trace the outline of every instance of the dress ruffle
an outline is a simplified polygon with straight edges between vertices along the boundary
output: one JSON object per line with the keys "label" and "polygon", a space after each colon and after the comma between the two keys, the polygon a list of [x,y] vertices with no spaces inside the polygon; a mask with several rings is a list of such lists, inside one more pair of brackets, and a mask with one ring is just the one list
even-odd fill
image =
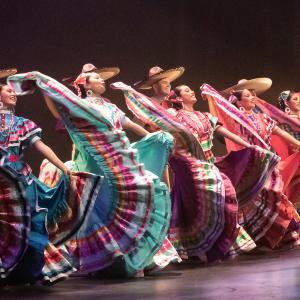
{"label": "dress ruffle", "polygon": [[25,191],[16,179],[15,174],[10,172],[4,168],[0,166],[0,185],[1,189],[0,194],[1,194],[0,207],[0,231],[1,235],[0,244],[0,279],[6,278],[9,274],[21,260],[27,248],[30,229],[30,208],[25,197]]}
{"label": "dress ruffle", "polygon": [[[171,240],[182,254],[199,255],[206,254],[208,259],[215,259],[225,254],[227,249],[230,254],[251,250],[255,245],[254,237],[250,236],[241,225],[245,224],[251,229],[252,224],[239,217],[244,215],[243,206],[256,206],[250,201],[258,196],[269,178],[271,173],[278,161],[278,157],[270,152],[260,149],[247,149],[230,154],[216,163],[215,169],[205,162],[210,158],[194,155],[200,152],[192,151],[193,147],[188,147],[193,144],[190,135],[184,134],[181,138],[179,146],[185,145],[186,152],[177,152],[171,160],[171,164],[177,174],[172,195],[172,217],[170,233]],[[178,132],[182,133],[181,124],[164,109],[158,106],[145,96],[121,83],[115,83],[114,87],[123,91],[126,99],[127,106],[138,118],[147,123],[153,124],[174,134]],[[216,171],[224,191],[218,196],[224,199],[218,204],[210,199],[218,199],[216,190],[209,190],[209,182],[212,187],[217,186],[217,180],[208,180],[207,174],[212,170]],[[195,199],[199,189],[203,191],[203,198],[208,197],[211,206],[223,210],[222,230],[219,223],[221,214],[217,215],[217,209],[209,208],[205,200],[201,200],[201,192],[199,198]],[[228,107],[234,121],[241,117],[247,129],[251,127],[244,116],[233,107]],[[211,141],[202,141],[204,135],[200,133],[199,137],[203,150],[208,152]],[[203,214],[193,219],[199,209],[198,204],[205,205],[207,216]],[[237,204],[233,187],[236,189],[238,204],[242,206],[236,213]],[[180,226],[187,226],[190,230],[185,229],[183,233],[179,230]],[[203,179],[203,185],[197,183],[197,176]],[[198,176],[196,172],[208,173],[204,176]],[[208,227],[197,226],[203,221]],[[189,237],[181,243],[179,237]],[[211,240],[210,231],[214,233]],[[182,199],[179,204],[177,199]],[[265,210],[268,214],[268,206]],[[193,221],[196,225],[194,230]],[[217,93],[213,91],[213,96]],[[259,226],[260,230],[265,230]]]}
{"label": "dress ruffle", "polygon": [[[299,216],[295,208],[284,193],[288,191],[289,183],[294,183],[297,187],[298,165],[299,155],[295,154],[292,161],[280,162],[278,168],[274,168],[260,193],[251,201],[242,202],[239,217],[241,223],[256,243],[260,246],[266,246],[272,250],[288,243],[292,246],[299,244]],[[249,118],[232,105],[210,86],[206,84],[202,86],[202,90],[209,102],[210,110],[221,119],[224,126],[229,130],[240,136],[251,144],[260,146],[266,149],[270,149],[272,131],[276,122],[265,113],[269,113],[272,117],[275,109],[275,114],[280,120],[287,121],[288,117],[267,103],[260,99],[257,99],[258,107],[258,111],[253,113]],[[260,124],[260,133],[255,128],[253,118]],[[283,165],[288,163],[293,167],[287,172]],[[226,140],[227,149],[233,149],[233,145]],[[299,125],[292,121],[291,125],[294,129],[299,128]]]}
{"label": "dress ruffle", "polygon": [[221,175],[216,167],[212,164],[198,160],[184,151],[172,156],[170,161],[170,165],[175,175],[172,190],[172,215],[169,236],[171,241],[181,256],[205,255],[213,246],[224,230],[225,218],[225,191]]}
{"label": "dress ruffle", "polygon": [[[66,127],[78,151],[75,161],[77,170],[87,171],[104,176],[104,180],[90,217],[84,225],[77,233],[65,246],[72,259],[73,266],[82,272],[89,272],[96,271],[113,263],[117,257],[123,256],[127,270],[130,275],[142,269],[152,261],[154,255],[161,247],[165,239],[168,229],[170,217],[170,204],[169,193],[165,184],[161,183],[159,177],[146,170],[140,162],[137,150],[131,147],[129,141],[119,125],[122,115],[113,104],[104,101],[102,106],[93,101],[89,102],[78,97],[68,89],[56,81],[38,72],[33,72],[25,74],[19,74],[9,79],[16,89],[20,91],[22,80],[36,80],[37,85],[57,103]],[[173,138],[169,134],[165,134],[167,141],[163,147],[169,148]]]}
{"label": "dress ruffle", "polygon": [[1,150],[2,160],[5,164],[1,169],[1,178],[3,182],[1,186],[1,200],[0,204],[2,221],[1,230],[5,230],[3,236],[8,236],[3,240],[6,245],[0,246],[1,256],[1,268],[3,275],[1,280],[3,284],[13,284],[34,283],[38,281],[52,283],[64,277],[75,270],[68,259],[53,244],[59,245],[65,242],[73,236],[83,224],[90,213],[101,185],[101,176],[85,173],[78,173],[69,179],[63,175],[55,188],[50,188],[43,184],[30,173],[25,176],[14,169],[9,163],[9,152]]}
{"label": "dress ruffle", "polygon": [[[107,151],[107,145],[97,145],[93,148],[87,145],[85,151],[95,159],[97,167],[102,171],[106,179],[104,186],[99,195],[90,219],[85,225],[84,229],[77,233],[76,238],[71,240],[66,246],[74,261],[75,266],[82,272],[92,272],[108,266],[119,256],[124,256],[128,275],[132,274],[148,265],[154,255],[160,248],[166,236],[169,224],[170,212],[170,200],[166,185],[160,182],[158,177],[144,169],[144,165],[139,163],[138,151],[126,145],[128,140],[124,134],[120,132],[117,139],[113,141],[111,133],[109,149],[118,149],[122,143],[126,143],[122,148],[120,156],[120,151]],[[152,139],[159,139],[159,135],[165,135],[165,146],[170,149],[173,138],[165,133],[157,133],[152,135]],[[99,155],[91,155],[93,151]],[[109,162],[115,162],[114,166]],[[81,168],[80,163],[76,167]],[[162,146],[158,141],[157,145]],[[84,152],[79,148],[80,153]],[[138,143],[143,143],[143,140]]]}

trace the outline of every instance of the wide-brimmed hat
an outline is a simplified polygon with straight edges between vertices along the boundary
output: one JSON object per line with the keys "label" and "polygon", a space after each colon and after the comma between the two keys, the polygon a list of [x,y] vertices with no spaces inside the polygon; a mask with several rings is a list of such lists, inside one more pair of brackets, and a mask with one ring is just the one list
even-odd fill
{"label": "wide-brimmed hat", "polygon": [[[88,63],[84,65],[83,65],[81,73],[92,73],[90,72],[98,73],[103,80],[107,80],[119,74],[120,73],[120,69],[117,67],[106,67],[98,68],[93,65],[94,64]],[[73,86],[75,84],[73,84],[77,77],[77,74],[76,76],[72,76],[63,78],[62,81],[63,82],[66,84]]]}
{"label": "wide-brimmed hat", "polygon": [[184,67],[180,67],[171,69],[165,70],[157,66],[153,67],[149,70],[149,73],[147,78],[138,82],[134,83],[134,86],[139,89],[151,89],[152,85],[156,82],[162,79],[167,78],[172,82],[181,76],[185,70]]}
{"label": "wide-brimmed hat", "polygon": [[0,70],[0,78],[5,78],[9,76],[13,75],[17,73],[17,69],[15,68],[11,68],[7,69],[4,69]]}
{"label": "wide-brimmed hat", "polygon": [[224,96],[227,97],[231,95],[232,91],[237,91],[246,89],[255,91],[256,95],[262,94],[270,88],[272,84],[272,80],[269,78],[257,78],[249,80],[245,79],[240,80],[237,84],[219,92]]}

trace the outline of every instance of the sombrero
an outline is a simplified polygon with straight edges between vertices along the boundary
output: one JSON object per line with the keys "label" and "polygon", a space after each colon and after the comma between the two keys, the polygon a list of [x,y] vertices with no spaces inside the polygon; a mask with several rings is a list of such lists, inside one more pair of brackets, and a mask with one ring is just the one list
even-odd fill
{"label": "sombrero", "polygon": [[[108,67],[98,68],[93,65],[94,64],[88,63],[84,65],[83,65],[81,73],[89,73],[94,72],[99,74],[103,80],[107,80],[119,74],[120,70],[118,67]],[[73,82],[76,80],[77,76],[76,74],[76,76],[72,76],[63,78],[62,81],[63,82],[66,84],[73,86]]]}
{"label": "sombrero", "polygon": [[219,92],[221,94],[226,97],[230,96],[232,91],[244,90],[245,89],[251,90],[255,90],[256,95],[262,94],[270,88],[272,84],[272,80],[269,78],[257,78],[249,80],[244,79],[240,80],[237,84]]}
{"label": "sombrero", "polygon": [[155,67],[153,67],[149,70],[149,74],[147,78],[138,82],[134,83],[134,87],[141,89],[151,89],[152,85],[156,82],[162,79],[167,78],[172,82],[181,76],[185,70],[184,67],[180,67],[166,70],[164,70],[156,65]]}
{"label": "sombrero", "polygon": [[6,69],[0,70],[0,78],[5,78],[9,76],[13,75],[17,73],[17,69],[15,68],[8,68],[10,69]]}

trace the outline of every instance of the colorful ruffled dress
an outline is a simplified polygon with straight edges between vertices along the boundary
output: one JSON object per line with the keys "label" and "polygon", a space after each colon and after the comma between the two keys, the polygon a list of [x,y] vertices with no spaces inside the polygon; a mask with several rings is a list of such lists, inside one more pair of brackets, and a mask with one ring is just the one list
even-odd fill
{"label": "colorful ruffled dress", "polygon": [[[226,254],[233,255],[243,251],[248,251],[254,248],[255,244],[241,225],[238,219],[238,201],[248,201],[253,197],[258,194],[262,187],[262,183],[267,177],[275,165],[277,161],[271,153],[257,149],[245,149],[241,151],[234,152],[229,155],[215,159],[212,150],[212,146],[213,134],[218,125],[222,125],[215,116],[209,113],[202,113],[198,111],[189,112],[184,110],[178,110],[175,117],[196,136],[201,145],[204,152],[207,163],[214,165],[216,170],[221,178],[222,185],[224,190],[224,216],[225,220],[222,232],[212,246],[206,253],[209,260],[213,260],[224,257]],[[179,151],[171,160],[171,165],[175,172],[175,181],[172,193],[173,207],[177,207],[176,209],[177,215],[172,215],[174,223],[171,227],[179,232],[177,235],[182,237],[178,240],[185,246],[189,255],[197,254],[192,251],[192,244],[187,242],[192,239],[190,228],[195,228],[201,218],[196,217],[197,206],[193,207],[194,202],[186,201],[191,198],[189,192],[193,188],[188,185],[191,181],[181,175],[180,169],[183,169],[182,158]],[[212,189],[213,182],[207,173],[202,189],[205,186],[207,196]],[[202,220],[210,219],[204,215],[203,211],[206,211],[209,217],[209,209],[198,209],[202,214]],[[207,205],[207,200],[204,196],[201,200],[202,205]],[[186,225],[186,231],[182,235],[182,230]],[[192,165],[188,168],[192,169]]]}
{"label": "colorful ruffled dress", "polygon": [[1,238],[0,243],[0,256],[1,284],[12,284],[33,283],[37,281],[42,281],[46,283],[52,283],[57,280],[65,277],[70,273],[75,271],[74,267],[55,245],[59,245],[65,242],[76,233],[90,212],[100,188],[101,178],[90,174],[79,174],[69,179],[65,175],[61,178],[56,188],[50,188],[43,184],[33,175],[29,165],[22,161],[23,151],[41,138],[41,129],[33,122],[27,119],[16,116],[10,111],[0,111],[0,145],[1,163],[0,176],[1,180],[0,223]]}
{"label": "colorful ruffled dress", "polygon": [[[143,162],[147,170],[150,170],[159,177],[161,177],[165,163],[166,163],[165,159],[169,156],[169,150],[165,154],[166,146],[165,135],[160,133],[159,135],[149,135],[146,142],[145,139],[130,145],[134,148],[138,150],[140,162]],[[181,259],[171,242],[166,237],[162,246],[157,253],[153,256],[153,260],[147,265],[144,266],[147,273],[152,273],[160,270],[164,268],[172,262],[181,262]],[[52,187],[56,186],[59,181],[62,171],[56,167],[47,160],[44,160],[41,165],[40,169],[39,180]],[[67,161],[65,164],[72,170],[77,169],[75,161]],[[159,153],[160,154],[164,153],[163,161],[155,159]],[[78,152],[75,148],[75,158]]]}
{"label": "colorful ruffled dress", "polygon": [[[9,77],[9,81],[15,88],[17,92],[21,91],[22,81],[29,79],[34,80],[41,89],[55,101],[66,128],[77,150],[74,165],[75,170],[83,170],[102,175],[104,179],[93,210],[90,217],[76,236],[67,243],[64,248],[69,254],[75,267],[81,272],[93,272],[104,268],[112,264],[118,258],[123,259],[128,274],[131,275],[151,264],[154,256],[161,248],[166,237],[170,220],[170,202],[169,193],[165,184],[161,182],[158,176],[147,170],[141,162],[138,149],[143,147],[147,150],[157,147],[158,152],[154,151],[159,160],[160,169],[163,170],[173,145],[173,139],[170,134],[161,132],[148,135],[132,147],[125,133],[121,128],[126,115],[113,104],[107,102],[100,98],[82,99],[58,82],[38,72],[30,72]],[[145,156],[150,155],[152,151],[148,151]]]}
{"label": "colorful ruffled dress", "polygon": [[[258,244],[272,248],[276,248],[286,244],[290,246],[299,244],[299,216],[292,204],[283,192],[284,184],[279,169],[281,167],[279,163],[279,168],[275,168],[260,194],[251,201],[242,203],[241,207],[241,211],[239,215],[240,223]],[[233,105],[226,100],[216,91],[208,85],[202,86],[202,93],[208,98],[210,109],[213,114],[217,115],[225,127],[253,145],[257,145],[267,150],[271,150],[271,135],[276,122],[267,115],[259,110],[248,116],[243,114]],[[229,151],[233,149],[235,150],[240,147],[227,140],[226,144]]]}
{"label": "colorful ruffled dress", "polygon": [[[284,182],[283,192],[287,195],[288,199],[293,203],[298,210],[300,210],[300,170],[299,166],[300,160],[300,152],[295,147],[288,143],[280,137],[276,135],[271,134],[270,138],[271,146],[281,158],[281,161],[279,165],[279,170]],[[257,97],[256,101],[256,105],[259,110],[273,119],[280,128],[286,131],[296,139],[300,141],[300,119],[298,115],[292,115],[284,112],[279,109],[273,105]]]}
{"label": "colorful ruffled dress", "polygon": [[[300,164],[300,154],[299,149],[295,149],[293,145],[285,143],[280,138],[272,136],[272,145],[278,154],[277,148],[282,149],[282,146],[285,145],[287,150],[287,155],[280,153],[279,154],[283,160],[279,167],[282,178],[283,176],[284,186],[284,192],[297,209],[298,213],[300,213],[300,167],[294,162],[298,161]],[[288,116],[290,119],[288,123],[282,123],[275,119],[279,127],[286,131],[299,141],[300,141],[300,120],[299,116],[292,116],[288,114]],[[295,126],[291,126],[290,122],[293,122],[293,125],[298,124]]]}
{"label": "colorful ruffled dress", "polygon": [[[211,115],[195,112],[192,116],[180,111],[175,117],[160,106],[154,103],[144,95],[121,83],[115,83],[114,87],[123,90],[128,108],[139,118],[144,122],[169,131],[178,137],[178,141],[171,159],[170,164],[175,174],[174,184],[172,190],[172,215],[169,236],[171,241],[182,256],[199,256],[209,260],[221,259],[228,254],[235,254],[242,250],[246,251],[255,247],[255,243],[237,222],[238,208],[234,189],[226,175],[221,173],[213,163],[214,159],[211,151],[213,131],[217,125],[217,119]],[[266,179],[276,163],[276,156],[266,151],[260,151],[252,149],[246,149],[238,153],[225,158],[223,168],[229,162],[244,157],[244,169],[235,176],[235,184],[239,189],[239,196],[245,199],[260,192]],[[251,174],[252,168],[256,168],[258,173]]]}

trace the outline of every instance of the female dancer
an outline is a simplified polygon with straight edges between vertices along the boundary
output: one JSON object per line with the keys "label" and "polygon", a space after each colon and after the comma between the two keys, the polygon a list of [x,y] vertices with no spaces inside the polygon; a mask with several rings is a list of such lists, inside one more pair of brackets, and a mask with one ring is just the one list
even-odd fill
{"label": "female dancer", "polygon": [[[242,82],[233,88],[231,100],[234,105],[231,104],[213,89],[207,85],[202,86],[202,93],[209,99],[211,111],[214,111],[222,121],[222,122],[230,131],[234,132],[253,145],[258,145],[266,149],[271,149],[271,134],[277,135],[284,139],[296,147],[300,147],[300,142],[278,127],[273,119],[263,113],[260,106],[256,107],[256,97],[252,89],[257,93],[264,91],[270,86],[265,80],[257,81],[253,80],[248,82]],[[299,230],[298,225],[299,217],[294,207],[283,192],[283,182],[278,170],[279,169],[275,169],[260,195],[253,200],[249,205],[242,207],[241,222],[247,231],[259,244],[272,248],[280,247],[285,243],[292,245],[299,243]],[[228,151],[232,149],[230,143],[226,143]]]}
{"label": "female dancer", "polygon": [[[280,109],[286,113],[284,117],[275,111],[272,116],[277,122],[279,127],[292,135],[296,139],[300,142],[300,92],[292,91],[289,90],[281,92],[278,99]],[[294,162],[293,152],[294,154],[299,150],[290,143],[286,145],[281,142],[283,141],[277,141],[275,140],[272,144],[278,152],[278,148],[286,150],[284,152],[280,151],[280,156],[287,161],[290,161],[289,166],[285,168],[287,174],[283,174],[285,181],[285,186],[284,193],[288,196],[289,200],[293,203],[299,212],[300,210],[300,185],[299,187],[300,179],[300,172]],[[291,173],[293,175],[291,178]]]}
{"label": "female dancer", "polygon": [[[17,75],[10,77],[10,81],[18,90],[22,89],[22,82],[30,79],[35,80],[37,84],[56,104],[57,110],[62,118],[76,148],[75,163],[74,169],[90,171],[104,176],[104,181],[90,218],[81,232],[65,246],[68,251],[76,267],[82,272],[93,272],[110,265],[118,258],[123,259],[128,274],[132,275],[148,266],[153,260],[154,255],[161,247],[164,241],[169,224],[170,212],[170,204],[169,197],[166,187],[155,174],[148,172],[140,162],[138,148],[146,145],[156,145],[160,152],[160,161],[161,165],[158,172],[162,172],[173,143],[172,138],[169,134],[160,132],[149,135],[147,131],[130,121],[120,109],[103,98],[102,94],[105,90],[105,84],[96,67],[90,72],[82,72],[75,81],[80,98],[64,86],[52,79],[38,72]],[[147,136],[132,148],[122,128],[129,128],[143,136]]]}
{"label": "female dancer", "polygon": [[[289,133],[293,136],[298,140],[300,140],[300,92],[298,92],[287,90],[289,91],[284,91],[280,93],[278,100],[279,108],[293,121],[287,122],[291,120],[277,120],[280,118],[276,118],[276,114],[274,117],[280,127]],[[296,148],[291,144],[287,147],[288,151],[288,155],[297,152],[297,148]]]}
{"label": "female dancer", "polygon": [[[93,205],[93,196],[99,191],[100,185],[99,176],[86,175],[82,176],[72,176],[68,178],[70,172],[62,162],[49,147],[41,141],[41,129],[32,121],[15,115],[14,111],[17,101],[15,90],[10,85],[0,85],[0,135],[1,175],[7,187],[1,189],[1,223],[0,259],[1,271],[1,284],[12,284],[33,283],[39,280],[50,283],[67,276],[68,273],[75,271],[72,265],[52,243],[58,245],[68,240],[79,228],[88,214],[89,207]],[[38,151],[67,175],[62,177],[56,188],[50,189],[44,185],[33,175],[29,166],[21,159],[24,151],[27,147],[32,147]],[[93,188],[83,195],[82,191],[88,186]],[[8,171],[11,180],[5,179]]]}
{"label": "female dancer", "polygon": [[[212,141],[212,134],[216,130],[247,148],[248,143],[228,131],[219,124],[216,118],[209,114],[197,113],[193,109],[196,99],[194,93],[186,86],[177,87],[177,96],[184,105],[185,109],[175,113],[177,118],[172,117],[164,108],[142,94],[121,83],[115,83],[114,88],[120,89],[124,92],[128,108],[145,123],[150,123],[174,133],[180,131],[187,134],[182,136],[177,142],[170,163],[175,174],[175,178],[172,191],[172,212],[170,238],[181,255],[185,257],[196,256],[210,260],[220,259],[227,255],[232,250],[231,254],[236,253],[242,249],[247,250],[254,248],[255,244],[237,223],[237,206],[234,188],[227,177],[219,171],[213,163],[214,159],[211,151]],[[268,173],[273,168],[277,161],[277,157],[266,151],[256,151],[252,149],[246,149],[241,152],[228,156],[226,162],[235,159],[236,164],[230,167],[233,173],[239,168],[238,174],[235,178],[235,184],[239,186],[239,195],[243,200],[248,199],[250,195],[255,195],[259,192]],[[186,138],[193,144],[195,138],[202,151],[199,156],[191,144],[186,143]],[[251,176],[247,175],[251,164],[256,166],[248,174],[252,171]],[[240,163],[243,157],[247,159]],[[257,182],[261,175],[262,180]]]}
{"label": "female dancer", "polygon": [[[296,161],[300,161],[300,154],[297,146],[277,134],[272,133],[270,138],[271,146],[281,158],[281,161],[279,165],[279,170],[283,180],[284,185],[283,187],[283,191],[291,202],[299,209],[300,205],[300,169]],[[300,97],[298,92],[292,91],[283,91],[279,96],[278,100],[279,102],[279,109],[273,105],[257,97],[255,101],[256,109],[258,109],[266,115],[276,121],[277,126],[292,136],[299,141],[300,139],[300,121],[298,116],[300,109]]]}
{"label": "female dancer", "polygon": [[[236,152],[229,156],[224,158],[220,158],[216,161],[212,151],[212,142],[213,134],[215,133],[228,139],[242,147],[250,147],[250,144],[235,134],[229,131],[219,122],[217,118],[209,113],[202,113],[199,111],[195,111],[194,106],[197,101],[194,91],[184,84],[174,89],[177,102],[177,107],[179,103],[183,108],[176,110],[176,118],[196,136],[201,145],[205,155],[206,161],[217,166],[221,176],[225,190],[225,212],[227,209],[228,218],[225,222],[224,235],[229,232],[228,229],[230,222],[230,210],[235,204],[237,207],[237,198],[243,201],[249,200],[253,195],[248,194],[246,198],[240,192],[241,186],[246,183],[248,188],[252,185],[257,194],[258,188],[255,182],[261,175],[252,173],[252,180],[249,175],[253,166],[253,162],[261,156],[267,155],[258,151],[254,156],[255,150],[252,150],[252,161],[249,161],[249,150],[248,154]],[[188,212],[182,204],[187,198],[185,194],[185,184],[181,176],[177,175],[182,164],[181,157],[174,155],[171,160],[171,166],[175,174],[175,180],[172,192],[173,208],[177,213],[177,215],[171,215],[174,222],[171,227],[178,227],[184,215],[189,216]],[[237,230],[235,235],[227,236],[227,250],[224,246],[224,255],[229,251],[229,247],[233,245],[237,236]],[[237,165],[237,161],[242,161],[245,159],[243,167]],[[236,195],[235,187],[238,190]]]}

